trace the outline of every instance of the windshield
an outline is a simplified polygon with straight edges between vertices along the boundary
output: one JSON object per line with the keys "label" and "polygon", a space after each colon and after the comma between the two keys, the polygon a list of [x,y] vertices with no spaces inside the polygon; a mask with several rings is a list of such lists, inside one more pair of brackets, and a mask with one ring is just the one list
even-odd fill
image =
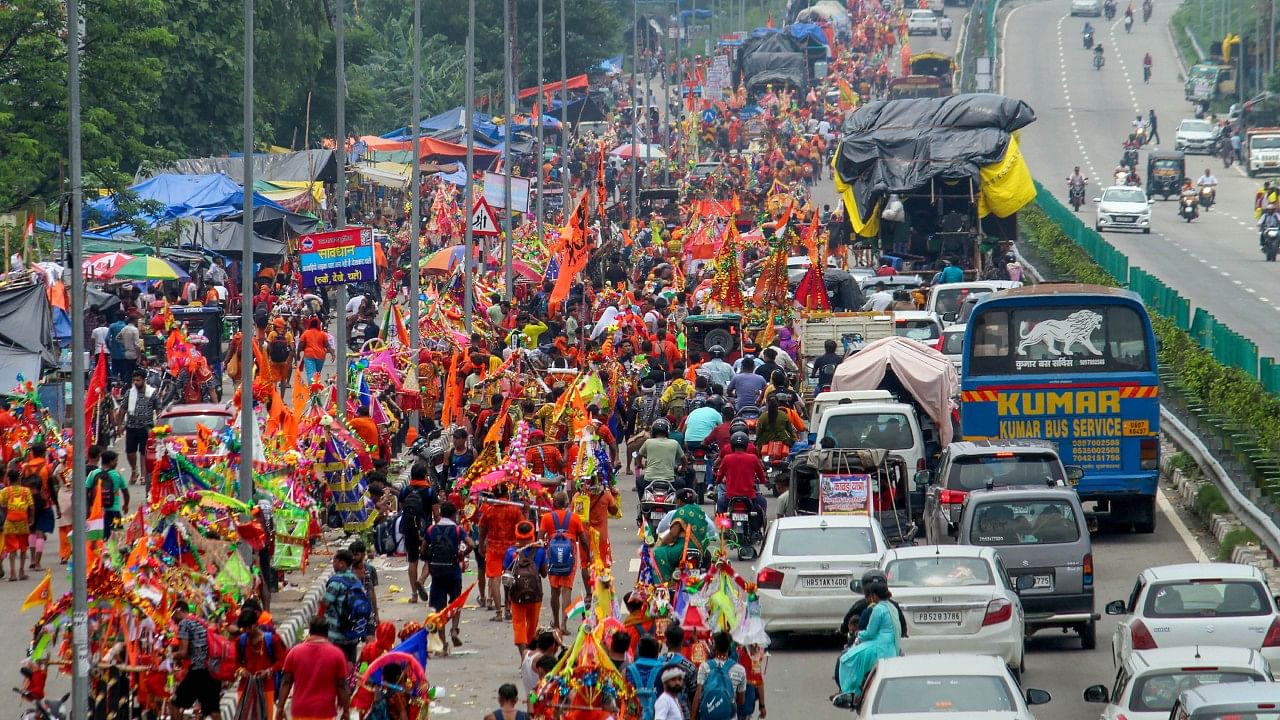
{"label": "windshield", "polygon": [[1265,682],[1266,678],[1255,673],[1184,670],[1153,673],[1136,679],[1129,705],[1129,709],[1136,712],[1167,712],[1171,710],[1180,694],[1185,690],[1190,690],[1202,685],[1253,680]]}
{"label": "windshield", "polygon": [[1152,358],[1149,351],[1146,318],[1129,306],[1096,304],[1068,306],[1040,306],[982,312],[970,323],[971,347],[968,371],[971,376],[1014,374],[1056,374],[1107,372],[1145,372],[1151,369]]}
{"label": "windshield", "polygon": [[943,334],[943,343],[941,352],[946,355],[960,355],[963,350],[963,341],[964,333],[962,332],[947,332]]}
{"label": "windshield", "polygon": [[1060,463],[1055,456],[1044,454],[1004,454],[998,455],[957,457],[950,465],[944,483],[946,488],[955,489],[974,490],[984,488],[989,481],[995,486],[1045,485],[1049,479],[1061,482],[1064,478]]}
{"label": "windshield", "polygon": [[1148,593],[1144,610],[1145,617],[1166,618],[1202,618],[1246,616],[1272,614],[1272,606],[1265,587],[1257,581],[1245,580],[1233,581],[1212,579],[1162,583],[1154,584]]}
{"label": "windshield", "polygon": [[209,430],[216,432],[222,429],[227,424],[227,417],[222,415],[202,415],[179,415],[161,418],[164,425],[169,425],[171,435],[193,435],[197,433],[197,425],[202,425]]}
{"label": "windshield", "polygon": [[1062,500],[1010,500],[979,504],[974,512],[971,534],[971,542],[977,545],[998,546],[1058,544],[1076,542],[1080,537],[1080,530],[1075,510],[1069,502]]}
{"label": "windshield", "polygon": [[940,315],[949,312],[958,312],[965,299],[969,297],[975,297],[987,294],[992,291],[987,288],[960,288],[956,289],[936,289],[933,311]]}
{"label": "windshield", "polygon": [[1147,199],[1143,190],[1131,188],[1120,188],[1116,189],[1110,189],[1105,191],[1102,198],[1103,202],[1112,203],[1145,203]]}
{"label": "windshield", "polygon": [[940,334],[940,330],[938,324],[931,320],[898,320],[896,324],[896,335],[919,341],[936,340]]}
{"label": "windshield", "polygon": [[823,437],[829,437],[834,440],[836,448],[880,448],[892,450],[910,449],[915,445],[911,427],[906,416],[900,413],[836,414],[828,413],[822,417],[826,423]]}
{"label": "windshield", "polygon": [[988,712],[1011,712],[1017,708],[1006,681],[1001,678],[992,676],[957,676],[887,678],[881,683],[875,698],[873,714]]}
{"label": "windshield", "polygon": [[1180,130],[1187,132],[1212,132],[1213,126],[1209,123],[1205,121],[1184,121],[1180,126]]}
{"label": "windshield", "polygon": [[1253,149],[1273,149],[1280,148],[1280,136],[1268,136],[1264,137],[1255,137],[1250,140],[1250,147]]}
{"label": "windshield", "polygon": [[885,571],[891,586],[896,588],[979,586],[993,584],[993,574],[987,561],[981,558],[965,557],[949,557],[935,556],[933,557],[896,560],[889,563]]}
{"label": "windshield", "polygon": [[776,556],[807,557],[805,556],[860,555],[876,553],[876,543],[870,529],[865,527],[830,527],[792,528],[779,530],[775,538],[772,554]]}

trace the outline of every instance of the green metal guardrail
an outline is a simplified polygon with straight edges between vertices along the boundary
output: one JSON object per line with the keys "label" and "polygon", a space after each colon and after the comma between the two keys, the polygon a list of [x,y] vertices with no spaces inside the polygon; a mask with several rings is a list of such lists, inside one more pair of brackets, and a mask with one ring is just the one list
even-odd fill
{"label": "green metal guardrail", "polygon": [[1280,395],[1280,365],[1271,357],[1259,358],[1257,345],[1219,321],[1204,308],[1196,308],[1193,315],[1189,301],[1157,278],[1138,267],[1131,267],[1127,256],[1115,248],[1102,235],[1086,225],[1074,212],[1060,203],[1044,186],[1037,182],[1037,203],[1046,216],[1120,284],[1140,295],[1149,310],[1173,321],[1181,329],[1188,332],[1221,363],[1238,369],[1259,380],[1269,392]]}

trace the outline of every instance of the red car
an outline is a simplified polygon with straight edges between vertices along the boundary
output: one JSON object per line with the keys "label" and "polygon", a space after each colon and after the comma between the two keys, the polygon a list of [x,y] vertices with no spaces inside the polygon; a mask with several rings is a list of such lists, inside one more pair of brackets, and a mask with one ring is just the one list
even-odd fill
{"label": "red car", "polygon": [[[176,404],[161,412],[157,419],[157,426],[169,426],[170,430],[169,437],[173,439],[184,439],[192,448],[196,443],[197,425],[202,425],[215,433],[220,432],[235,419],[235,409],[227,404],[213,403],[193,403],[191,404]],[[156,459],[156,441],[154,436],[148,439],[146,454],[148,468],[153,467]]]}

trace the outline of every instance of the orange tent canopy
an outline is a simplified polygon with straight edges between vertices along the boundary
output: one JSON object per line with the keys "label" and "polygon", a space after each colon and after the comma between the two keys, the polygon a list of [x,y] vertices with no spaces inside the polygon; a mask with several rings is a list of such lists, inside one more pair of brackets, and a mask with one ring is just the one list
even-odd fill
{"label": "orange tent canopy", "polygon": [[[423,138],[419,139],[419,160],[434,157],[442,157],[451,158],[464,157],[466,153],[465,145],[451,143],[431,138]],[[398,141],[372,136],[362,136],[360,139],[370,151],[379,152],[409,151],[412,147],[412,141]],[[500,151],[478,147],[473,147],[475,157],[492,157],[500,155]]]}
{"label": "orange tent canopy", "polygon": [[[565,86],[570,90],[578,91],[589,89],[588,77],[585,73],[567,79]],[[563,85],[557,80],[544,81],[542,88],[545,94],[554,94],[559,92]],[[539,88],[537,85],[529,88],[521,89],[517,96],[519,100],[525,100],[538,94]]]}

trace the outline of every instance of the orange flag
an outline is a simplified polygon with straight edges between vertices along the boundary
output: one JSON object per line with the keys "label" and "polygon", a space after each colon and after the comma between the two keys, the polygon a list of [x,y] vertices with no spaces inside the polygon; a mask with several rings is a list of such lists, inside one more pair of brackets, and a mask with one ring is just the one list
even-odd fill
{"label": "orange flag", "polygon": [[397,337],[402,347],[406,348],[410,347],[410,336],[405,324],[403,314],[398,306],[393,305],[392,309]]}
{"label": "orange flag", "polygon": [[303,417],[310,400],[310,386],[311,378],[304,378],[300,367],[294,369],[293,382],[292,405],[293,416],[295,420]]}
{"label": "orange flag", "polygon": [[455,416],[461,413],[461,388],[458,383],[458,375],[459,353],[455,352],[451,355],[450,366],[443,397],[441,417],[442,423],[446,426],[454,422]]}
{"label": "orange flag", "polygon": [[503,433],[509,417],[509,413],[512,402],[512,395],[507,395],[502,405],[501,410],[486,434],[483,443],[485,445],[492,443],[500,443],[502,440]]}

